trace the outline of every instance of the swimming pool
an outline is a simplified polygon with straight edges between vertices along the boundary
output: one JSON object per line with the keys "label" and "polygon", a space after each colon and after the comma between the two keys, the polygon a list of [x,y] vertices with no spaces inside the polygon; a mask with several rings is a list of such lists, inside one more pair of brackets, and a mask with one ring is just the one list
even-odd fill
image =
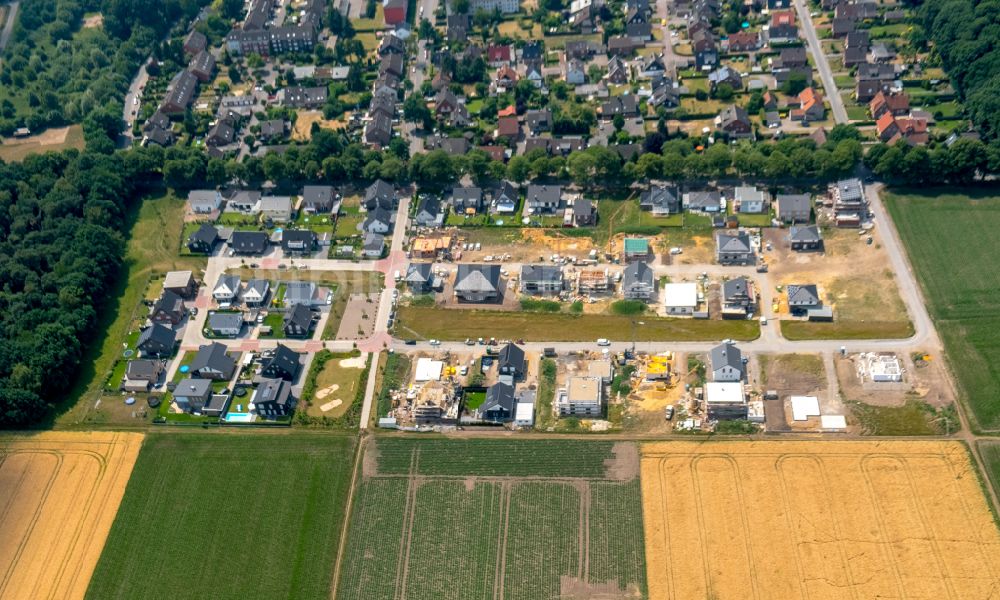
{"label": "swimming pool", "polygon": [[230,422],[237,422],[246,423],[253,422],[255,415],[251,413],[235,413],[229,412],[225,417],[225,421]]}

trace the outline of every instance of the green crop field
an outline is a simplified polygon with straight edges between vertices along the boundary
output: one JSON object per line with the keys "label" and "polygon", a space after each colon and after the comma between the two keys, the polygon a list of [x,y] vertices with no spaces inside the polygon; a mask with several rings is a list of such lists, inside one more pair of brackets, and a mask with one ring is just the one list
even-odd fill
{"label": "green crop field", "polygon": [[992,261],[1000,252],[1000,238],[995,234],[1000,225],[1000,196],[974,192],[966,194],[909,191],[898,193],[886,193],[884,197],[920,281],[928,307],[942,339],[961,394],[966,400],[980,428],[995,429],[1000,427],[1000,366],[993,358],[1000,350],[1000,275]]}
{"label": "green crop field", "polygon": [[[990,482],[998,496],[1000,496],[1000,442],[980,442],[978,447],[982,458],[988,472]],[[1000,511],[1000,506],[995,508]]]}
{"label": "green crop field", "polygon": [[169,435],[149,434],[144,443],[104,549],[89,586],[87,597],[96,599],[123,598],[328,598],[353,465],[355,439],[329,434],[261,435],[181,433],[172,431]]}
{"label": "green crop field", "polygon": [[[524,339],[530,341],[591,341],[601,338],[623,341],[631,340],[634,331],[635,341],[696,341],[730,339],[749,340],[759,337],[759,323],[755,320],[706,320],[657,317],[653,316],[633,317],[629,315],[548,313],[467,309],[455,310],[435,307],[401,306],[398,310],[396,332],[398,336],[446,340],[474,339],[485,335],[503,339]],[[633,325],[634,320],[640,320],[642,325]]]}
{"label": "green crop field", "polygon": [[645,593],[645,564],[637,447],[633,444],[575,440],[425,439],[382,437],[366,449],[364,475],[357,492],[336,598],[351,599],[383,598],[524,599],[567,597],[637,597]]}

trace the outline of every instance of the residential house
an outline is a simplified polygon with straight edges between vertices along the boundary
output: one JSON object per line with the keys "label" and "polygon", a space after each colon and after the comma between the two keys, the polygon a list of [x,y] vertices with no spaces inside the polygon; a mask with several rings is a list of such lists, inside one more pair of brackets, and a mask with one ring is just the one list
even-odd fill
{"label": "residential house", "polygon": [[628,23],[626,26],[626,36],[638,42],[649,42],[652,38],[652,25],[648,22],[641,22],[639,23]]}
{"label": "residential house", "polygon": [[867,30],[849,32],[845,37],[844,44],[845,49],[853,48],[867,50],[870,45],[870,36]]}
{"label": "residential house", "polygon": [[780,69],[799,68],[808,66],[807,53],[804,46],[795,46],[781,49],[778,57],[772,65],[774,69]]}
{"label": "residential house", "polygon": [[362,135],[365,143],[376,148],[383,148],[390,145],[393,135],[391,118],[380,112],[374,112],[365,124]]}
{"label": "residential house", "polygon": [[723,343],[711,349],[709,359],[713,382],[738,382],[744,380],[746,373],[746,367],[740,350],[733,343]]}
{"label": "residential house", "polygon": [[907,117],[896,117],[886,111],[876,122],[876,132],[880,141],[890,144],[903,141],[911,145],[920,145],[925,144],[929,141],[928,120],[923,118]]}
{"label": "residential house", "polygon": [[295,304],[290,310],[285,313],[282,326],[284,334],[288,337],[293,337],[302,338],[310,336],[314,322],[313,318],[314,314],[306,304]]}
{"label": "residential house", "polygon": [[852,19],[835,17],[831,23],[831,33],[834,38],[841,38],[845,37],[856,30],[856,22]]}
{"label": "residential house", "polygon": [[312,231],[308,229],[286,229],[282,231],[281,245],[285,255],[306,255],[314,253],[319,248],[319,243],[317,235]]}
{"label": "residential house", "polygon": [[241,278],[237,275],[229,275],[223,274],[220,275],[212,293],[214,299],[221,304],[227,304],[237,301],[241,286]]}
{"label": "residential house", "polygon": [[613,96],[601,105],[601,119],[611,120],[615,115],[621,115],[627,119],[637,117],[639,109],[636,96],[629,94],[620,96]]}
{"label": "residential house", "polygon": [[390,54],[405,55],[405,42],[393,32],[383,35],[377,51],[379,57],[385,56]]}
{"label": "residential house", "polygon": [[282,299],[285,306],[290,307],[300,304],[310,307],[328,304],[332,294],[328,288],[320,287],[315,282],[293,281],[285,283],[285,291]]}
{"label": "residential house", "polygon": [[775,214],[777,218],[786,223],[808,223],[811,217],[812,203],[810,194],[779,194],[776,196],[775,209]]}
{"label": "residential house", "polygon": [[259,213],[262,222],[284,223],[292,219],[292,204],[291,197],[287,196],[262,196],[255,211]]}
{"label": "residential house", "polygon": [[633,261],[625,269],[623,273],[622,286],[622,294],[625,299],[633,299],[647,301],[653,300],[656,293],[656,283],[653,271],[645,261]]}
{"label": "residential house", "polygon": [[909,114],[910,110],[909,96],[905,92],[893,93],[885,93],[879,90],[868,105],[873,119],[877,120],[887,113],[897,117]]}
{"label": "residential house", "polygon": [[493,86],[496,91],[500,93],[512,90],[518,81],[519,77],[516,71],[508,65],[504,65],[497,70],[493,80]]}
{"label": "residential house", "polygon": [[383,12],[385,24],[391,27],[398,25],[405,22],[407,18],[408,6],[407,0],[383,0]]}
{"label": "residential house", "polygon": [[664,287],[664,303],[665,311],[668,315],[677,316],[693,315],[697,309],[698,305],[698,293],[697,284],[692,282],[686,282],[684,283],[667,283]]}
{"label": "residential house", "polygon": [[381,234],[369,232],[364,235],[362,249],[362,255],[366,258],[381,258],[386,247],[385,240],[385,236]]}
{"label": "residential house", "polygon": [[762,97],[763,103],[763,109],[766,111],[776,111],[778,107],[777,97],[770,91],[765,91]]}
{"label": "residential house", "polygon": [[486,57],[487,55],[487,63],[490,67],[497,68],[501,66],[511,64],[513,54],[513,50],[511,46],[506,44],[492,44],[487,47]]}
{"label": "residential house", "polygon": [[395,188],[390,184],[380,179],[374,182],[366,188],[364,199],[364,205],[366,209],[370,211],[378,207],[388,210],[394,210],[398,204]]}
{"label": "residential house", "polygon": [[210,312],[207,320],[206,327],[215,337],[225,337],[234,338],[238,336],[242,330],[244,322],[242,313],[224,312]]}
{"label": "residential house", "polygon": [[562,188],[558,185],[548,185],[530,184],[527,189],[525,204],[525,214],[554,214],[562,205]]}
{"label": "residential house", "polygon": [[426,227],[442,227],[445,215],[441,205],[440,199],[435,195],[431,194],[423,194],[419,198],[414,218],[414,222],[419,226]]}
{"label": "residential house", "polygon": [[269,242],[269,237],[266,232],[254,231],[234,231],[230,238],[229,244],[233,253],[239,255],[261,255],[267,250]]}
{"label": "residential house", "polygon": [[641,77],[654,79],[659,78],[664,76],[666,72],[666,63],[662,53],[655,53],[640,59],[638,70]]}
{"label": "residential house", "polygon": [[236,364],[235,360],[227,354],[227,347],[223,344],[214,342],[207,345],[200,346],[189,366],[189,373],[203,379],[224,380],[229,381],[235,372]]}
{"label": "residential house", "polygon": [[653,184],[650,188],[641,193],[639,206],[640,210],[647,211],[656,216],[666,216],[681,212],[681,200],[675,187],[670,186]]}
{"label": "residential house", "polygon": [[644,47],[644,42],[628,36],[629,35],[617,35],[609,38],[607,44],[607,51],[610,56],[620,56],[625,57],[633,55],[636,51]]}
{"label": "residential house", "polygon": [[751,281],[743,276],[723,281],[722,288],[722,308],[723,318],[745,318],[753,313],[756,300],[753,286]]}
{"label": "residential house", "polygon": [[170,291],[164,291],[159,298],[154,304],[149,318],[155,323],[175,326],[179,323],[186,317],[188,312],[182,297]]}
{"label": "residential house", "polygon": [[187,200],[189,211],[196,215],[207,215],[212,213],[220,208],[222,200],[222,196],[220,192],[212,190],[193,190],[188,193]]}
{"label": "residential house", "polygon": [[716,66],[719,61],[719,51],[714,37],[710,30],[700,30],[689,36],[691,45],[695,58],[695,66],[699,70]]}
{"label": "residential house", "polygon": [[458,264],[454,288],[455,296],[461,301],[472,303],[481,303],[494,302],[500,299],[503,288],[501,278],[500,265],[490,264]]}
{"label": "residential house", "polygon": [[682,197],[684,207],[691,211],[697,212],[716,213],[721,211],[722,201],[721,194],[717,191],[696,191],[684,193]]}
{"label": "residential house", "polygon": [[867,203],[861,179],[853,178],[839,181],[831,187],[831,194],[835,216],[838,226],[858,226],[867,213]]}
{"label": "residential house", "polygon": [[583,40],[574,40],[566,42],[565,47],[565,55],[569,58],[575,58],[586,61],[594,57],[601,49],[598,45],[591,41]]}
{"label": "residential house", "polygon": [[211,380],[201,379],[185,378],[178,383],[173,392],[173,400],[182,411],[190,413],[200,413],[205,406],[209,404],[212,394]]}
{"label": "residential house", "polygon": [[796,316],[802,316],[812,309],[821,307],[822,303],[819,297],[817,286],[813,284],[798,285],[794,284],[787,285],[787,300],[789,311]]}
{"label": "residential house", "polygon": [[723,40],[723,47],[729,52],[735,53],[752,52],[760,48],[760,37],[758,32],[752,31],[742,31],[733,34],[729,34],[727,38]]}
{"label": "residential house", "polygon": [[530,265],[526,264],[521,266],[520,275],[520,283],[521,293],[535,295],[559,294],[564,288],[564,275],[562,269],[555,265]]}
{"label": "residential house", "polygon": [[517,190],[511,182],[502,180],[498,187],[493,191],[492,198],[492,211],[497,214],[513,214],[517,209],[519,201],[519,195]]}
{"label": "residential house", "polygon": [[452,207],[456,214],[473,215],[481,212],[483,208],[483,194],[481,188],[477,187],[469,187],[455,186],[452,191]]}
{"label": "residential house", "polygon": [[164,370],[163,362],[158,360],[137,359],[128,361],[122,385],[122,389],[127,392],[148,392],[151,386],[157,384]]}
{"label": "residential house", "polygon": [[868,58],[872,63],[881,64],[886,64],[892,62],[896,57],[896,52],[888,45],[884,43],[878,43],[870,47]]}
{"label": "residential house", "polygon": [[572,206],[567,209],[564,219],[564,226],[574,226],[578,227],[591,226],[596,224],[598,216],[594,204],[589,200],[578,196],[573,202]]}
{"label": "residential house", "polygon": [[192,58],[188,66],[188,70],[196,77],[199,82],[203,83],[207,83],[212,80],[214,74],[216,62],[212,54],[203,50]]}
{"label": "residential house", "polygon": [[259,203],[262,196],[261,192],[253,190],[239,190],[232,193],[227,200],[227,208],[236,211],[246,214],[254,214],[259,208]]}
{"label": "residential house", "polygon": [[515,402],[514,386],[502,382],[498,382],[487,388],[485,401],[476,410],[477,416],[482,420],[497,423],[505,423],[510,421],[514,418]]}
{"label": "residential house", "polygon": [[537,89],[542,89],[544,86],[544,73],[543,71],[544,65],[540,58],[537,60],[528,60],[523,63],[523,69],[524,73],[522,78],[528,80]]}
{"label": "residential house", "polygon": [[556,407],[560,417],[580,416],[585,417],[593,417],[603,415],[603,383],[600,377],[584,376],[572,376],[567,379],[566,387],[557,392]]}
{"label": "residential house", "polygon": [[288,381],[282,379],[268,378],[262,378],[252,397],[251,402],[256,413],[261,417],[268,418],[286,417],[294,413],[297,402],[291,394],[291,387]]}
{"label": "residential house", "polygon": [[278,100],[279,104],[293,108],[300,108],[311,109],[320,108],[327,102],[328,90],[326,86],[311,87],[291,86],[279,91],[278,94]]}
{"label": "residential house", "polygon": [[176,333],[173,329],[155,321],[152,325],[141,330],[139,337],[136,343],[136,348],[139,352],[141,356],[147,357],[151,356],[162,357],[167,357],[172,354],[175,346]]}
{"label": "residential house", "polygon": [[770,44],[781,44],[795,41],[798,37],[798,30],[794,10],[772,12],[767,34]]}
{"label": "residential house", "polygon": [[606,79],[610,83],[620,85],[624,85],[630,82],[630,71],[626,62],[619,56],[612,56],[608,63]]}
{"label": "residential house", "polygon": [[219,240],[218,231],[215,226],[208,223],[202,223],[197,230],[188,237],[186,245],[191,253],[210,254],[214,251],[215,246]]}
{"label": "residential house", "polygon": [[220,119],[207,131],[204,142],[208,146],[217,147],[229,145],[234,141],[236,134],[234,124],[230,119]]}
{"label": "residential house", "polygon": [[743,87],[743,82],[742,75],[734,69],[727,66],[723,66],[709,73],[708,78],[711,90],[716,90],[719,85],[726,84],[734,91],[742,91]]}
{"label": "residential house", "polygon": [[448,41],[458,41],[465,42],[468,38],[469,32],[472,27],[471,15],[462,13],[448,15],[447,22],[447,37]]}
{"label": "residential house", "polygon": [[661,106],[668,109],[677,108],[680,103],[680,88],[669,78],[664,77],[654,81],[652,85],[651,95],[647,100],[647,104],[655,108]]}
{"label": "residential house", "polygon": [[744,214],[759,214],[767,212],[769,207],[769,193],[754,186],[739,186],[734,189],[734,199],[737,211]]}
{"label": "residential house", "polygon": [[814,225],[792,225],[789,230],[789,237],[791,249],[797,251],[821,251],[823,248],[823,240],[819,228]]}
{"label": "residential house", "polygon": [[518,346],[512,343],[507,343],[499,352],[498,361],[498,377],[499,381],[508,385],[513,386],[515,382],[523,379],[527,371],[527,364],[524,350]]}
{"label": "residential house", "polygon": [[649,242],[646,238],[628,237],[623,240],[623,257],[625,262],[629,263],[638,261],[645,262],[650,257],[650,247]]}
{"label": "residential house", "polygon": [[844,2],[838,3],[834,10],[835,18],[845,18],[857,21],[867,19],[873,19],[878,17],[878,6],[876,2],[872,1],[858,1],[856,2]]}
{"label": "residential house", "polygon": [[563,75],[566,82],[571,85],[583,85],[586,81],[586,72],[584,63],[577,59],[569,59],[563,63]]}
{"label": "residential house", "polygon": [[415,294],[421,294],[430,293],[433,289],[434,276],[432,263],[410,263],[405,276],[404,281],[409,289]]}
{"label": "residential house", "polygon": [[326,215],[335,214],[339,208],[340,204],[338,196],[332,186],[322,185],[306,185],[303,189],[300,205],[300,209],[307,214],[314,215]]}
{"label": "residential house", "polygon": [[498,118],[497,127],[495,134],[496,138],[505,138],[509,140],[515,141],[519,139],[521,135],[520,123],[517,116],[509,116]]}
{"label": "residential house", "polygon": [[184,298],[189,299],[193,298],[197,293],[198,285],[193,275],[192,271],[171,271],[166,274],[164,278],[162,288],[163,290],[172,292]]}
{"label": "residential house", "polygon": [[207,46],[207,39],[204,34],[196,30],[191,30],[184,40],[183,48],[185,53],[191,56],[196,55],[205,50]]}
{"label": "residential house", "polygon": [[809,122],[822,121],[825,117],[825,109],[822,96],[812,87],[808,87],[798,95],[800,108],[790,111],[790,117],[794,120],[807,125]]}
{"label": "residential house", "polygon": [[174,77],[168,87],[166,95],[160,105],[158,111],[166,115],[177,115],[185,112],[193,100],[198,86],[198,78],[188,70],[182,70]]}
{"label": "residential house", "polygon": [[371,233],[386,234],[391,232],[393,228],[393,215],[383,208],[379,207],[372,210],[368,211],[367,216],[361,227],[362,232]]}
{"label": "residential house", "polygon": [[720,232],[716,234],[717,248],[717,261],[723,265],[753,265],[756,259],[749,234],[744,232],[737,232],[733,233],[725,232]]}
{"label": "residential house", "polygon": [[752,125],[748,115],[744,108],[734,105],[730,105],[721,111],[715,120],[716,129],[726,133],[732,137],[737,138],[745,138],[752,137],[753,133]]}
{"label": "residential house", "polygon": [[263,279],[250,279],[244,288],[242,296],[243,301],[249,306],[262,306],[267,300],[268,294],[270,290],[270,281]]}

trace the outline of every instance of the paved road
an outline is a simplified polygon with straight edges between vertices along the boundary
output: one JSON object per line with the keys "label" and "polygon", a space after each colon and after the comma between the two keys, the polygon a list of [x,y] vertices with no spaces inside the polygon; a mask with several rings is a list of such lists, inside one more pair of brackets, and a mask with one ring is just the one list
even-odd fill
{"label": "paved road", "polygon": [[[5,25],[0,35],[0,54],[5,50],[11,35],[13,27],[16,21],[16,17],[20,3],[15,1],[8,4],[8,11]],[[0,64],[2,64],[2,58],[0,58]]]}
{"label": "paved road", "polygon": [[811,52],[823,83],[826,94],[832,108],[835,122],[839,124],[848,123],[849,119],[826,56],[823,51],[810,15],[808,6],[801,0],[794,0],[794,4]]}
{"label": "paved road", "polygon": [[134,138],[132,132],[133,126],[141,106],[141,99],[139,104],[134,103],[136,98],[141,98],[142,92],[148,81],[148,75],[145,62],[144,62],[130,84],[129,90],[125,95],[122,118],[125,124],[124,129],[119,139],[119,147],[130,147]]}

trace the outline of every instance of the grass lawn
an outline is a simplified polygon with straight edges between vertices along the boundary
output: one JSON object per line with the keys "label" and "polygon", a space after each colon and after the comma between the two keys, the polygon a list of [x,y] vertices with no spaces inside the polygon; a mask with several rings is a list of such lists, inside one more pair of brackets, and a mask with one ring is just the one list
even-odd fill
{"label": "grass lawn", "polygon": [[871,39],[899,38],[903,37],[912,27],[909,23],[897,23],[896,24],[880,25],[874,26],[868,29]]}
{"label": "grass lawn", "polygon": [[916,399],[907,401],[903,406],[877,406],[856,402],[848,402],[851,414],[857,420],[866,435],[935,435],[939,433],[938,429],[931,423],[930,419],[934,414],[934,409],[925,403]]}
{"label": "grass lawn", "polygon": [[486,391],[481,391],[479,392],[467,392],[464,397],[464,406],[469,411],[473,411],[477,409],[485,402],[486,396]]}
{"label": "grass lawn", "polygon": [[967,402],[980,428],[993,429],[1000,427],[1000,366],[993,358],[1000,350],[1000,300],[995,292],[1000,288],[1000,274],[992,263],[1000,251],[1000,239],[995,235],[1000,223],[1000,195],[994,190],[968,189],[958,193],[952,190],[897,190],[884,194],[885,201],[907,250],[923,290],[923,294],[942,340],[962,398]]}
{"label": "grass lawn", "polygon": [[[298,432],[293,434],[171,434],[147,435],[86,595],[90,598],[310,598],[329,597],[333,569],[344,517],[344,508],[352,474],[355,443],[353,437]],[[268,556],[281,556],[281,568],[261,568],[260,560]]]}
{"label": "grass lawn", "polygon": [[843,89],[852,89],[855,85],[855,78],[848,74],[846,75],[834,75],[835,84],[838,88]]}
{"label": "grass lawn", "polygon": [[866,121],[870,119],[868,109],[862,106],[846,104],[845,109],[849,119],[853,121]]}
{"label": "grass lawn", "polygon": [[794,320],[780,320],[782,336],[789,340],[834,340],[841,339],[845,340],[868,339],[901,339],[909,337],[914,333],[912,323],[899,321],[852,321],[814,322]]}
{"label": "grass lawn", "polygon": [[645,325],[635,327],[635,341],[686,341],[732,339],[749,340],[759,337],[759,323],[754,320],[710,320],[676,319],[647,316],[634,317],[608,314],[576,315],[565,313],[537,313],[466,309],[458,310],[429,307],[402,306],[398,309],[397,334],[404,337],[412,336],[423,339],[460,340],[488,336],[504,339],[524,339],[530,341],[591,341],[601,338],[623,341],[631,340],[633,319],[640,319]]}
{"label": "grass lawn", "polygon": [[[339,364],[346,358],[340,355],[335,355],[322,364],[319,371],[310,373],[313,383],[309,394],[303,393],[303,400],[306,404],[307,415],[314,416],[340,417],[349,409],[361,384],[362,376],[366,371],[364,368],[344,367]],[[343,403],[331,408],[325,412],[319,408],[323,405],[339,399]],[[322,399],[316,395],[323,395]]]}
{"label": "grass lawn", "polygon": [[38,134],[24,138],[5,138],[0,146],[0,159],[9,162],[20,162],[28,155],[73,148],[83,150],[85,143],[81,124],[66,127],[50,129]]}
{"label": "grass lawn", "polygon": [[271,327],[271,334],[258,333],[260,338],[273,338],[284,337],[283,326],[283,313],[277,312],[270,312],[263,318],[262,326]]}
{"label": "grass lawn", "polygon": [[104,332],[88,346],[82,359],[79,379],[65,400],[65,413],[56,417],[56,426],[80,423],[104,422],[105,416],[100,408],[93,407],[114,364],[122,356],[122,343],[127,337],[134,315],[141,316],[146,307],[141,304],[150,278],[174,270],[193,270],[197,278],[207,262],[204,257],[179,257],[177,251],[179,238],[182,229],[185,200],[166,193],[159,193],[133,205],[127,216],[129,235],[122,272],[116,285],[108,293],[112,299],[101,309],[95,331]]}

